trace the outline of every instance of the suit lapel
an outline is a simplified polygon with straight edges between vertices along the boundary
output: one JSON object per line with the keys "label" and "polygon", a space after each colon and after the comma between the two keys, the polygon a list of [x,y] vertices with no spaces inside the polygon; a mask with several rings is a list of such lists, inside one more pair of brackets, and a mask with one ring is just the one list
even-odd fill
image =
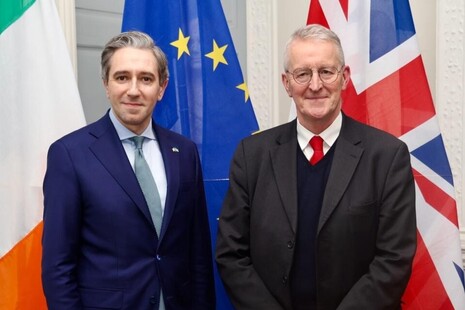
{"label": "suit lapel", "polygon": [[97,138],[94,143],[90,145],[90,150],[118,183],[121,187],[133,201],[151,224],[151,217],[144,197],[120,140],[114,127],[107,113],[100,121],[98,121],[89,133]]}
{"label": "suit lapel", "polygon": [[360,139],[352,131],[351,124],[351,120],[344,117],[343,127],[338,139],[330,172],[326,187],[319,219],[318,232],[320,231],[336,207],[345,192],[359,162],[364,149],[358,146]]}
{"label": "suit lapel", "polygon": [[159,238],[159,244],[160,244],[171,219],[174,211],[180,184],[180,171],[179,171],[181,164],[179,156],[179,153],[183,151],[179,145],[175,145],[171,142],[166,134],[165,130],[154,124],[154,128],[160,148],[163,159],[167,181],[167,193],[161,231]]}
{"label": "suit lapel", "polygon": [[271,163],[277,185],[280,198],[288,218],[288,220],[293,231],[296,232],[297,224],[297,167],[296,160],[297,156],[296,121],[292,121],[288,126],[284,127],[283,134],[276,140],[277,146],[273,149],[270,150]]}

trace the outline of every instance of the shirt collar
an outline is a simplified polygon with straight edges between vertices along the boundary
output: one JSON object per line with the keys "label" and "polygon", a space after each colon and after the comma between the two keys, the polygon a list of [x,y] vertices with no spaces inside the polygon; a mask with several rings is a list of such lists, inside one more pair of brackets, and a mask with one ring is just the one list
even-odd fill
{"label": "shirt collar", "polygon": [[[324,142],[328,149],[332,147],[339,135],[342,125],[342,114],[341,111],[333,122],[329,127],[318,135],[323,138]],[[309,142],[312,137],[316,135],[307,129],[302,125],[300,123],[297,118],[297,136],[298,142],[302,150],[303,150],[307,147]]]}
{"label": "shirt collar", "polygon": [[[128,139],[135,136],[136,134],[124,126],[115,115],[113,109],[110,109],[109,116],[114,126],[121,141]],[[156,140],[155,135],[152,128],[152,119],[150,119],[150,121],[147,127],[143,132],[141,135],[152,140]]]}

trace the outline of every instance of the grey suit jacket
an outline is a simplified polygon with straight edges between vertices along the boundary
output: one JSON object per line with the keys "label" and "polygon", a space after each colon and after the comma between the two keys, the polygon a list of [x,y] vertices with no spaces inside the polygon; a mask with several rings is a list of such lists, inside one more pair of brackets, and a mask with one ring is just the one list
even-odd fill
{"label": "grey suit jacket", "polygon": [[[416,243],[415,191],[409,152],[405,144],[389,134],[357,122],[344,115],[342,127],[334,152],[334,156],[321,210],[316,240],[317,302],[319,309],[397,309],[410,275]],[[237,148],[231,164],[229,188],[221,212],[217,239],[216,260],[223,283],[236,309],[292,309],[289,285],[289,277],[292,266],[297,228],[297,155],[296,120],[244,139]]]}

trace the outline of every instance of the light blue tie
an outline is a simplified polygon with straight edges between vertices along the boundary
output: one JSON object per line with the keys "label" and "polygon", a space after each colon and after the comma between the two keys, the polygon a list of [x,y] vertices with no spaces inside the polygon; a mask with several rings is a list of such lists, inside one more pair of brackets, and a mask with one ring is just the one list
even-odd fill
{"label": "light blue tie", "polygon": [[158,236],[160,236],[160,233],[162,221],[162,213],[161,202],[157,186],[155,181],[151,172],[148,164],[144,157],[142,146],[143,146],[144,136],[135,136],[129,139],[135,143],[136,148],[134,166],[135,174],[141,187],[143,193],[145,197],[151,216],[153,222],[157,232]]}

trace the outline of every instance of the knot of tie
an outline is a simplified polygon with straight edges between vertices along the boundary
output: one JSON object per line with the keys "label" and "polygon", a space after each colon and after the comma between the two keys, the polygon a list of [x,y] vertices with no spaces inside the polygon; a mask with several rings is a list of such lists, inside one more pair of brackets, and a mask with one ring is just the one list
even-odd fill
{"label": "knot of tie", "polygon": [[310,141],[309,143],[312,148],[314,152],[310,160],[310,164],[313,165],[314,165],[320,161],[324,156],[323,149],[323,139],[319,136],[313,136]]}
{"label": "knot of tie", "polygon": [[145,138],[146,137],[140,136],[135,136],[129,139],[132,140],[135,144],[135,145],[138,150],[142,150],[143,142]]}

